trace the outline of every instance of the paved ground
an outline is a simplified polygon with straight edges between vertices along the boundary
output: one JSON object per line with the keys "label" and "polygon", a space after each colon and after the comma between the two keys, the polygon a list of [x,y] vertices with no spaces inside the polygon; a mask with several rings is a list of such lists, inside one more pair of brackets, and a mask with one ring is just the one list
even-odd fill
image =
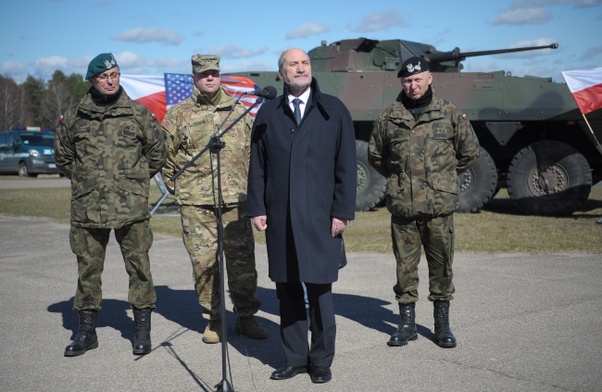
{"label": "paved ground", "polygon": [[[360,253],[349,254],[349,264],[341,272],[340,281],[334,285],[338,327],[337,352],[333,367],[333,379],[329,384],[313,385],[305,374],[286,381],[269,381],[269,374],[284,361],[278,337],[277,305],[273,284],[266,278],[266,248],[257,247],[261,309],[257,316],[270,333],[268,339],[257,343],[235,333],[231,311],[228,316],[229,342],[227,349],[231,372],[223,372],[222,345],[205,345],[200,341],[204,326],[192,289],[191,268],[180,238],[157,235],[151,253],[154,277],[159,298],[157,312],[153,314],[153,353],[139,358],[131,355],[132,317],[127,301],[127,279],[116,242],[110,241],[104,275],[104,300],[99,322],[99,348],[75,358],[65,358],[62,352],[76,331],[76,314],[71,310],[76,278],[76,264],[68,243],[68,226],[40,220],[0,216],[0,359],[0,391],[85,391],[89,392],[160,391],[212,391],[225,378],[234,391],[431,391],[462,392],[505,391],[565,391],[594,392],[602,389],[602,299],[599,294],[602,277],[602,255],[575,253],[543,255],[507,254],[457,254],[455,264],[457,295],[451,310],[452,326],[460,344],[454,349],[440,349],[432,340],[432,305],[427,302],[424,282],[416,311],[420,338],[403,348],[391,348],[385,344],[399,321],[392,293],[394,259],[391,255]],[[422,282],[427,281],[424,261],[421,265]]]}

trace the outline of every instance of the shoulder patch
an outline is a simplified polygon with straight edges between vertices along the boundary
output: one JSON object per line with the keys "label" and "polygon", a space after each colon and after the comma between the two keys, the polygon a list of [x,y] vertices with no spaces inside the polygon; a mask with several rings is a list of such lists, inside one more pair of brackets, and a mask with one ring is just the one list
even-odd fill
{"label": "shoulder patch", "polygon": [[466,114],[464,113],[463,112],[461,116],[464,121],[468,121],[468,118]]}
{"label": "shoulder patch", "polygon": [[173,124],[167,120],[165,118],[161,124],[165,130],[169,133],[171,134],[174,128]]}
{"label": "shoulder patch", "polygon": [[63,122],[64,118],[64,116],[62,113],[59,117],[58,121],[61,122]]}

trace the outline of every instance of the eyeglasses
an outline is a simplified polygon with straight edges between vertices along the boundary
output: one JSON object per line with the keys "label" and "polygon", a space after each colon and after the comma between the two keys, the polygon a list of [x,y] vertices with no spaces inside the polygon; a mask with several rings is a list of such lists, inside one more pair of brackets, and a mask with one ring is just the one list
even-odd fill
{"label": "eyeglasses", "polygon": [[99,81],[106,82],[109,78],[113,80],[117,79],[120,77],[120,73],[118,72],[114,72],[110,74],[101,74],[97,76],[97,80]]}

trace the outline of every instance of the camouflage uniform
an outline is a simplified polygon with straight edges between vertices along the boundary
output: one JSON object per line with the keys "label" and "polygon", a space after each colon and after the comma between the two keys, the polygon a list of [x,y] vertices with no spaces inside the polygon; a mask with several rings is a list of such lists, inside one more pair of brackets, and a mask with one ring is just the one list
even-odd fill
{"label": "camouflage uniform", "polygon": [[72,182],[70,245],[72,250],[77,256],[79,276],[74,305],[75,310],[99,310],[102,297],[101,282],[106,247],[112,228],[120,246],[129,278],[129,301],[135,309],[154,308],[156,299],[148,255],[153,239],[149,223],[148,197],[150,180],[161,168],[165,160],[165,145],[164,136],[155,118],[145,107],[129,98],[122,88],[118,99],[110,105],[96,105],[90,92],[86,95],[60,119],[55,142],[55,158],[57,166]]}
{"label": "camouflage uniform", "polygon": [[[167,187],[175,196],[177,202],[180,206],[183,231],[183,241],[191,259],[196,296],[204,311],[203,317],[210,320],[219,320],[219,273],[216,261],[217,249],[217,221],[216,217],[217,195],[217,178],[216,155],[207,151],[173,182],[169,179],[204,148],[216,132],[224,130],[245,112],[245,107],[238,103],[221,88],[211,100],[194,86],[191,97],[172,107],[167,113],[162,124],[168,135],[168,153],[167,162],[162,172]],[[257,283],[254,249],[255,244],[250,220],[245,218],[246,206],[246,185],[250,147],[251,118],[247,115],[222,137],[225,146],[220,153],[223,222],[224,228],[224,248],[230,293],[237,312],[241,317],[254,315],[258,310],[261,303],[255,297]]]}
{"label": "camouflage uniform", "polygon": [[465,115],[449,101],[433,96],[432,100],[416,120],[399,100],[382,112],[374,124],[369,146],[369,160],[372,166],[387,178],[386,195],[387,209],[392,213],[391,226],[393,249],[397,264],[397,283],[393,288],[399,303],[410,303],[418,301],[418,264],[423,245],[429,267],[430,301],[448,301],[453,298],[454,288],[452,281],[453,241],[454,237],[453,212],[457,209],[459,200],[459,184],[457,172],[466,168],[478,159],[479,149],[478,140]]}

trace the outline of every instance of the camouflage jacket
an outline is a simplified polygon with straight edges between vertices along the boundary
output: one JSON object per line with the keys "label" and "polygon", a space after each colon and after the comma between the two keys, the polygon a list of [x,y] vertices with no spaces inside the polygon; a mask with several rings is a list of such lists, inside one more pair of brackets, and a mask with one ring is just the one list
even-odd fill
{"label": "camouflage jacket", "polygon": [[389,211],[395,216],[411,219],[447,215],[457,210],[459,199],[459,184],[457,172],[467,168],[479,158],[479,145],[478,140],[466,116],[451,102],[434,96],[431,102],[416,121],[412,115],[401,102],[396,102],[382,112],[374,124],[369,145],[369,162],[379,172],[387,178],[386,193],[386,204]]}
{"label": "camouflage jacket", "polygon": [[[247,109],[230,96],[222,87],[212,101],[193,86],[193,92],[191,96],[168,110],[162,124],[168,134],[167,141],[168,151],[166,164],[162,172],[166,187],[175,195],[177,203],[181,205],[217,205],[217,155],[206,151],[173,182],[169,179],[205,148],[212,137],[228,128]],[[221,139],[226,145],[220,152],[221,183],[223,202],[229,204],[245,201],[250,149],[250,132],[252,121],[250,115],[245,115],[243,119],[234,125]]]}
{"label": "camouflage jacket", "polygon": [[89,92],[78,103],[67,111],[61,118],[58,125],[55,142],[55,158],[57,166],[71,181],[72,190],[71,211],[71,221],[73,226],[101,228],[116,228],[134,222],[150,218],[148,200],[150,180],[161,168],[164,163],[166,154],[164,134],[154,116],[146,107],[130,99],[122,88],[120,96],[116,102],[109,106],[99,106],[94,103]]}

